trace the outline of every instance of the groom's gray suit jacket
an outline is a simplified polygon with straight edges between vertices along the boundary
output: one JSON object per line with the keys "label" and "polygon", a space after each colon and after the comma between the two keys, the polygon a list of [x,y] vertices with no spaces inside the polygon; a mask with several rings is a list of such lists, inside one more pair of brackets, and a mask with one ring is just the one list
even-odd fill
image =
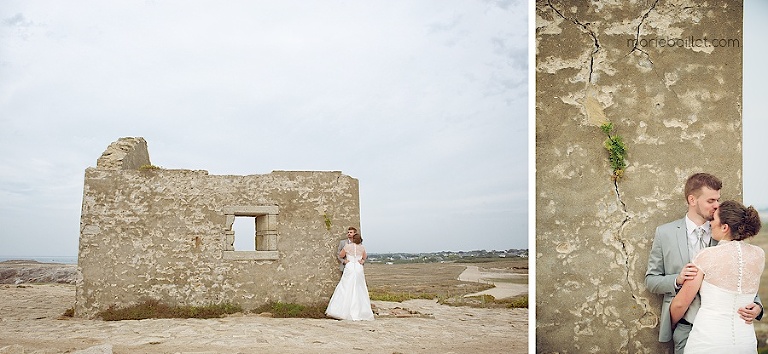
{"label": "groom's gray suit jacket", "polygon": [[[656,231],[649,257],[648,266],[645,277],[645,285],[653,294],[664,294],[660,316],[659,342],[667,342],[671,340],[673,331],[670,315],[670,304],[677,292],[675,288],[675,279],[685,265],[691,261],[688,250],[686,222],[684,218],[659,226]],[[699,301],[694,301],[687,311],[698,311]],[[718,241],[711,239],[710,246],[716,245]],[[759,297],[755,297],[755,302],[761,303]],[[761,312],[757,319],[761,318],[764,313]]]}
{"label": "groom's gray suit jacket", "polygon": [[343,262],[345,258],[338,256],[341,251],[349,241],[347,237],[343,238],[345,239],[339,241],[339,244],[337,250],[336,256],[339,263],[339,268],[342,273],[343,271],[345,266]]}

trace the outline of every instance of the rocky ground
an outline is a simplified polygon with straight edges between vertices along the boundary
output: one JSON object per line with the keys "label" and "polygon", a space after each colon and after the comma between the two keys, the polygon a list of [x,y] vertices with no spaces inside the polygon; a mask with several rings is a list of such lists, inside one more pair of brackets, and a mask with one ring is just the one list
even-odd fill
{"label": "rocky ground", "polygon": [[[16,279],[0,288],[0,353],[226,353],[335,353],[344,352],[369,353],[528,353],[528,309],[487,309],[441,305],[432,300],[409,300],[402,303],[373,301],[378,313],[374,321],[364,322],[340,321],[328,319],[285,319],[261,317],[256,314],[240,314],[218,319],[158,319],[110,322],[69,318],[60,316],[74,304],[75,288],[67,281],[57,284],[31,284],[24,282],[25,276],[39,277],[47,271],[32,271],[34,265],[10,264],[3,262],[0,266],[0,274],[11,274],[6,268],[17,268],[17,273],[8,279]],[[62,274],[57,266],[51,266],[48,271],[55,274]]]}
{"label": "rocky ground", "polygon": [[42,263],[34,261],[18,260],[0,262],[0,284],[42,283],[56,283],[75,284],[76,276],[76,265],[70,264],[46,263]]}

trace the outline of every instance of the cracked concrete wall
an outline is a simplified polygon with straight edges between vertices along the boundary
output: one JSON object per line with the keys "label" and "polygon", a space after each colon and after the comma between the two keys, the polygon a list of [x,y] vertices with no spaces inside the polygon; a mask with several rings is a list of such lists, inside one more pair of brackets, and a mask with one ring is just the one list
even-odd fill
{"label": "cracked concrete wall", "polygon": [[[75,314],[79,317],[90,317],[112,305],[126,306],[150,297],[174,305],[202,305],[229,302],[251,309],[272,301],[310,305],[328,301],[339,279],[338,265],[335,256],[338,241],[344,237],[347,226],[360,224],[358,180],[338,172],[304,171],[276,171],[261,175],[209,175],[207,171],[145,168],[135,167],[149,164],[146,142],[140,138],[123,138],[109,146],[95,167],[87,168],[85,174],[78,262]],[[266,225],[254,230],[254,234],[234,236],[257,238],[256,234],[276,230],[276,243],[268,243],[273,251],[231,251],[232,210],[266,210],[271,214]],[[121,161],[126,161],[133,167],[125,169]],[[326,216],[332,225],[326,227]]]}
{"label": "cracked concrete wall", "polygon": [[[723,179],[722,199],[741,200],[742,7],[740,1],[549,1],[536,2],[536,286],[536,350],[541,353],[672,353],[670,343],[657,343],[661,296],[648,292],[643,284],[648,256],[656,226],[683,217],[687,209],[681,192],[686,177],[705,170]],[[606,137],[598,125],[610,120],[628,147],[627,166],[623,178],[614,183],[604,144]]]}

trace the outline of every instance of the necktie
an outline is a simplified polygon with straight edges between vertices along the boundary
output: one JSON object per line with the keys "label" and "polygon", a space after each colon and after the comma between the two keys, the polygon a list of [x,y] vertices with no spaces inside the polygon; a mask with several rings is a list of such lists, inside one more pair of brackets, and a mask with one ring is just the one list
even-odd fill
{"label": "necktie", "polygon": [[704,238],[705,232],[705,230],[701,227],[699,227],[695,229],[695,233],[698,239],[698,243],[699,251],[700,251],[707,247],[707,245]]}

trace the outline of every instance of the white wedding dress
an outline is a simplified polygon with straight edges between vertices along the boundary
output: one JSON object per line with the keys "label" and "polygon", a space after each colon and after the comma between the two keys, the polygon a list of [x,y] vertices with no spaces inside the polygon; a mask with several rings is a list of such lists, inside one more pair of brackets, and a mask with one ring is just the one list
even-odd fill
{"label": "white wedding dress", "polygon": [[753,325],[745,323],[736,312],[739,308],[754,302],[765,263],[765,252],[759,247],[747,244],[741,241],[720,241],[719,245],[702,250],[693,262],[705,274],[700,290],[701,306],[696,315],[684,350],[685,354],[708,353],[757,353],[757,342]]}
{"label": "white wedding dress", "polygon": [[364,266],[358,262],[362,257],[364,250],[363,246],[352,243],[345,246],[347,263],[346,264],[341,278],[330,300],[325,313],[329,316],[337,319],[346,320],[373,320],[374,316],[372,311],[364,273]]}

